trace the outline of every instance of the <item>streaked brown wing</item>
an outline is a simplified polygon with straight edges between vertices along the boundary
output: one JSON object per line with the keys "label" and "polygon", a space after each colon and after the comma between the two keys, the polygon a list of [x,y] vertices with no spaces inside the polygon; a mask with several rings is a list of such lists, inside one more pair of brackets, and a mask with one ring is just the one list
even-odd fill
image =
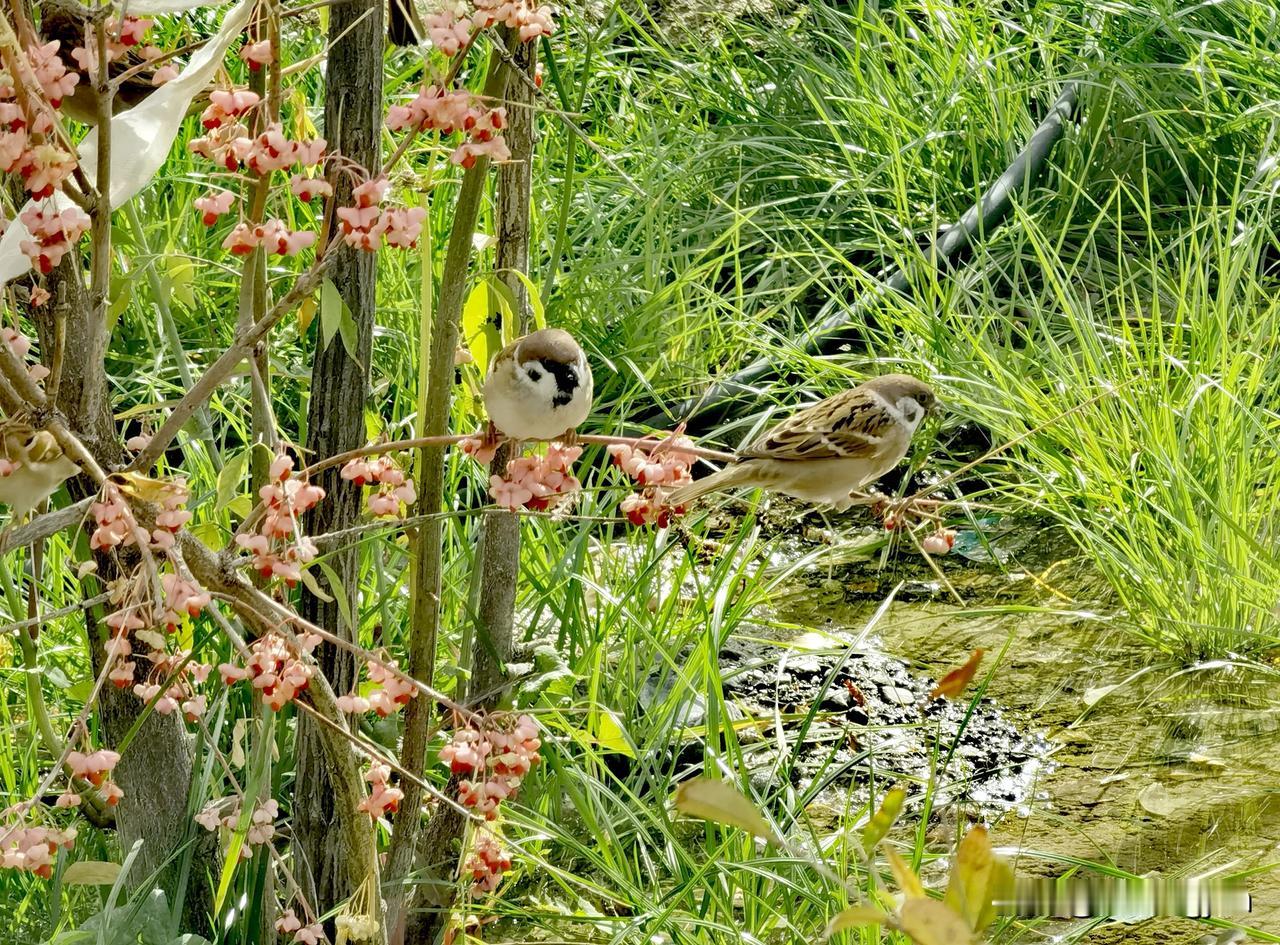
{"label": "streaked brown wing", "polygon": [[858,458],[872,455],[879,449],[884,435],[897,421],[878,399],[855,389],[828,398],[785,419],[752,445],[738,454],[743,458],[767,458],[783,460],[795,460],[837,458]]}

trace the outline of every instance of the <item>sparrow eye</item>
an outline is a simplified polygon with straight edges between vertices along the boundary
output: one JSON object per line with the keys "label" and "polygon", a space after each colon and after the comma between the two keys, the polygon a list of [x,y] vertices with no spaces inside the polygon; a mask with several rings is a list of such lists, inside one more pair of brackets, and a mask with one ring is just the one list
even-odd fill
{"label": "sparrow eye", "polygon": [[536,383],[541,379],[542,375],[541,371],[536,368],[529,368],[527,372],[529,378]]}

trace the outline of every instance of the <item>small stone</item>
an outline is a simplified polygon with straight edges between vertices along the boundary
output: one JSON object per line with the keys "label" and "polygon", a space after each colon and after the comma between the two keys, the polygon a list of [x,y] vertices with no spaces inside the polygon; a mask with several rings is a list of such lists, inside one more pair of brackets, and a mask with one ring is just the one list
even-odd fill
{"label": "small stone", "polygon": [[911,690],[896,686],[883,686],[881,689],[882,694],[888,703],[899,705],[910,705],[916,701],[916,696]]}

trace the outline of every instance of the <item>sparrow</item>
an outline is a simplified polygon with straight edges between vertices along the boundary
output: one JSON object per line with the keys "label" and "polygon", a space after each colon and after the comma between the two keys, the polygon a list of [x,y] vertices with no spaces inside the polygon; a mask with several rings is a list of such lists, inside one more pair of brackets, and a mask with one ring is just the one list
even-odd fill
{"label": "sparrow", "polygon": [[80,467],[67,458],[53,435],[44,430],[35,430],[27,423],[11,418],[0,425],[0,444],[4,450],[0,481],[0,502],[10,506],[12,514],[10,522],[15,523],[25,518],[57,489],[63,481],[80,472]]}
{"label": "sparrow", "polygon": [[673,506],[685,506],[706,493],[737,487],[758,487],[843,511],[861,497],[858,490],[882,476],[904,459],[915,431],[925,416],[941,410],[939,400],[928,385],[912,376],[891,374],[876,378],[803,409],[784,419],[747,448],[739,451],[734,462],[715,473],[674,491],[664,502]]}
{"label": "sparrow", "polygon": [[591,409],[593,396],[592,372],[583,350],[571,334],[560,329],[546,328],[524,335],[500,351],[489,365],[483,391],[484,405],[493,429],[512,439],[573,441],[576,429],[586,418]]}

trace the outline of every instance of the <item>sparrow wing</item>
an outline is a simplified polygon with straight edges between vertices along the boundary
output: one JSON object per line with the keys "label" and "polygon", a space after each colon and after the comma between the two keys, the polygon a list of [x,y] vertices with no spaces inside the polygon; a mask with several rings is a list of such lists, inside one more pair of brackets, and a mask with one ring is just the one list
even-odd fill
{"label": "sparrow wing", "polygon": [[783,460],[801,460],[868,457],[876,453],[886,435],[898,421],[888,410],[880,398],[855,388],[828,398],[798,412],[780,422],[760,439],[738,454],[741,459],[764,458]]}

